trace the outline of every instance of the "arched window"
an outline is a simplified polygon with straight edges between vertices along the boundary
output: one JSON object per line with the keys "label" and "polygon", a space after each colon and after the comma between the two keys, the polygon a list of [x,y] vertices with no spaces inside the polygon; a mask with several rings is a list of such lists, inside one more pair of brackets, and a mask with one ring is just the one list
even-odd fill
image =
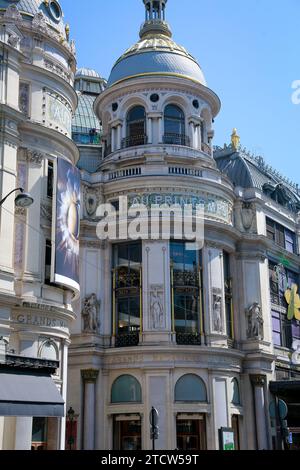
{"label": "arched window", "polygon": [[241,405],[240,392],[239,388],[239,384],[237,380],[238,379],[233,379],[232,382],[232,389],[233,393],[232,398],[232,404],[237,406]]}
{"label": "arched window", "polygon": [[122,403],[141,403],[142,399],[142,394],[141,387],[139,383],[136,378],[130,375],[123,375],[116,379],[112,386],[111,395],[111,403],[115,404]]}
{"label": "arched window", "polygon": [[134,146],[143,145],[147,143],[146,130],[146,114],[144,106],[136,106],[129,111],[127,115],[127,137],[125,140],[125,147],[129,147]]}
{"label": "arched window", "polygon": [[182,377],[177,381],[175,389],[175,402],[207,402],[207,394],[206,387],[202,379],[196,375],[192,374],[187,374]]}
{"label": "arched window", "polygon": [[164,143],[168,144],[183,145],[189,145],[187,136],[185,134],[185,116],[182,110],[178,106],[174,105],[167,105],[164,112],[164,132],[165,130],[164,139]]}

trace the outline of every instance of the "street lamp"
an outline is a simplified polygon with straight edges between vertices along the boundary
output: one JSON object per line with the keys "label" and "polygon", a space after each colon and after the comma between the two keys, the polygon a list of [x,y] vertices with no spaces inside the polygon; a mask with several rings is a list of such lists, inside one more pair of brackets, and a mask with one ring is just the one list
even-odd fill
{"label": "street lamp", "polygon": [[9,196],[15,192],[20,191],[20,193],[15,199],[15,206],[21,208],[27,208],[31,206],[34,202],[34,201],[33,197],[29,194],[25,192],[23,188],[17,188],[13,190],[3,198],[0,202],[0,208],[5,202]]}
{"label": "street lamp", "polygon": [[72,450],[72,445],[74,444],[73,427],[74,420],[75,416],[75,412],[73,408],[71,406],[67,414],[69,423],[70,423],[69,435],[68,440],[69,450]]}

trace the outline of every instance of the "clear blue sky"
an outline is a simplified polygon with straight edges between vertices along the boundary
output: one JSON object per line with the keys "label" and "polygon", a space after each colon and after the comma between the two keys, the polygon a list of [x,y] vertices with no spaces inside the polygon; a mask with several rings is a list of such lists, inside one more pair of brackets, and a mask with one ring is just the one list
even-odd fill
{"label": "clear blue sky", "polygon": [[[300,183],[300,106],[292,103],[292,82],[300,79],[300,0],[286,0],[282,2],[278,0],[168,0],[167,19],[172,28],[175,41],[187,48],[189,52],[197,58],[205,74],[209,87],[218,94],[222,102],[222,110],[215,122],[215,146],[230,142],[232,127],[238,127],[242,145],[258,155],[262,155],[267,162],[297,183]],[[142,0],[87,0],[83,2],[71,0],[61,0],[66,22],[71,24],[71,37],[76,40],[78,65],[96,69],[101,75],[107,78],[116,59],[138,39],[139,28],[144,19],[144,8]]]}

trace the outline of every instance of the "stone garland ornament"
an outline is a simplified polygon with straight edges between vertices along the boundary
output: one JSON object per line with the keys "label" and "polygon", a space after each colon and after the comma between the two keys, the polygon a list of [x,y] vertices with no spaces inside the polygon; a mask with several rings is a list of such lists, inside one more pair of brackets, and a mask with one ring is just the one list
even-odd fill
{"label": "stone garland ornament", "polygon": [[97,298],[96,294],[92,294],[84,299],[82,312],[83,324],[83,332],[92,333],[98,333],[101,325],[100,324],[99,313],[101,305]]}
{"label": "stone garland ornament", "polygon": [[264,322],[260,305],[256,302],[254,304],[249,307],[246,311],[246,315],[248,323],[247,334],[247,338],[250,339],[263,340],[264,338]]}

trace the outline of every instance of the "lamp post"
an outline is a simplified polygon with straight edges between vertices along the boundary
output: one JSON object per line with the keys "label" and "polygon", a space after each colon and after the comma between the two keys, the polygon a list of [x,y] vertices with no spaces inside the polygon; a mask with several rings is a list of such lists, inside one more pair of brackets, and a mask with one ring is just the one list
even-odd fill
{"label": "lamp post", "polygon": [[20,191],[20,194],[16,196],[15,201],[15,203],[16,207],[27,208],[31,206],[34,202],[34,201],[33,197],[29,194],[25,192],[23,188],[16,188],[6,195],[0,202],[0,208],[5,202],[9,196],[15,192]]}
{"label": "lamp post", "polygon": [[71,406],[67,413],[69,424],[70,422],[69,435],[68,440],[69,450],[72,450],[72,447],[74,443],[73,428],[74,419],[75,415],[75,412]]}

